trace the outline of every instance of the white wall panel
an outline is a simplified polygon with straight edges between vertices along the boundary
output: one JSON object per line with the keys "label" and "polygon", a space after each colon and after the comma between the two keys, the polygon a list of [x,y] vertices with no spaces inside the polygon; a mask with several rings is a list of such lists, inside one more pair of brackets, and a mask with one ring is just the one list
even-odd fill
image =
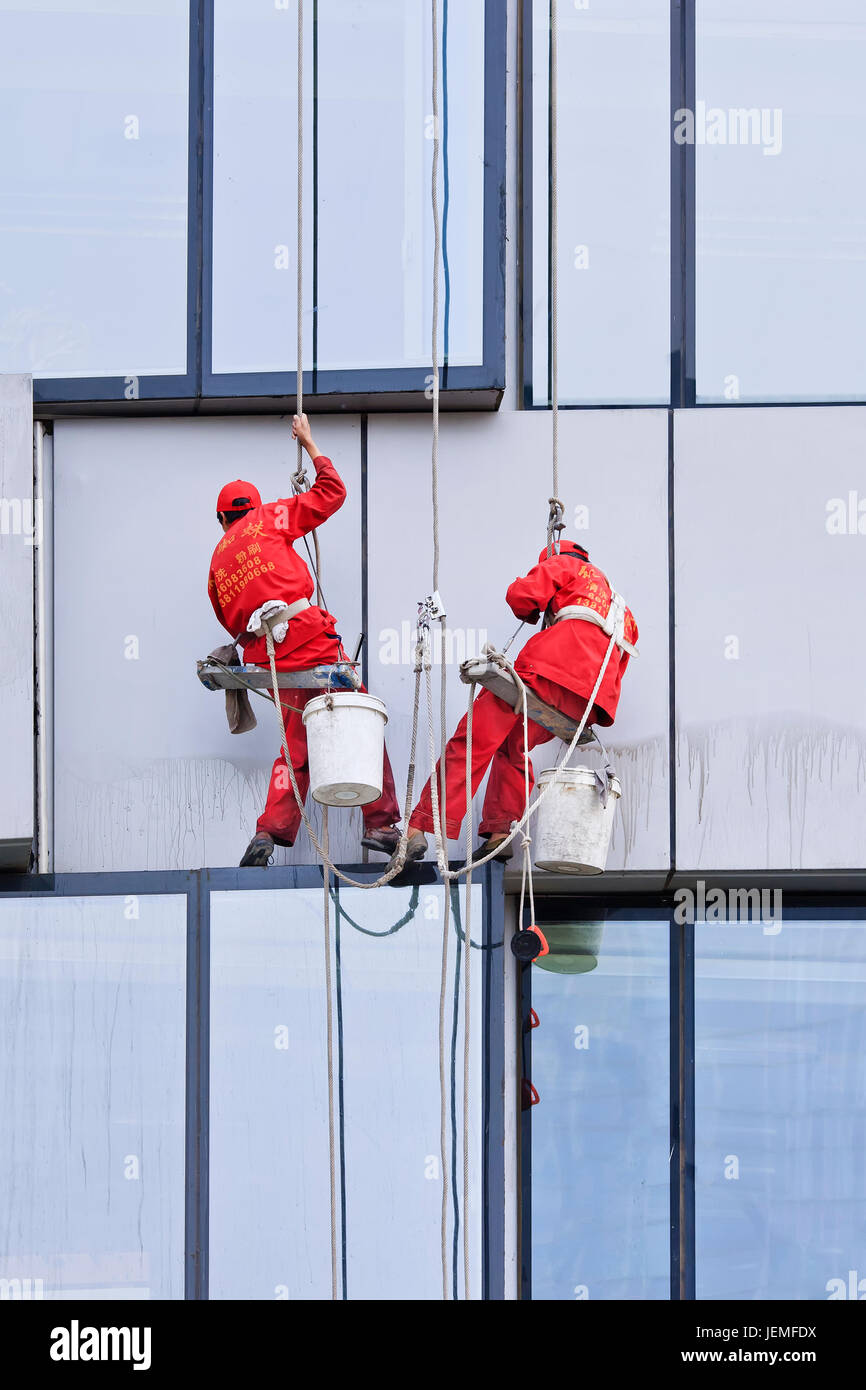
{"label": "white wall panel", "polygon": [[[213,616],[206,590],[209,560],[220,535],[214,511],[219,487],[239,475],[257,484],[265,500],[288,494],[296,449],[285,420],[206,420],[65,421],[57,423],[55,445],[56,560],[56,867],[61,871],[186,868],[237,864],[262,808],[278,740],[272,707],[255,699],[259,728],[240,737],[229,734],[222,695],[205,691],[196,678],[194,661],[228,639]],[[360,457],[358,420],[340,417],[314,421],[317,443],[333,457],[350,495],[323,533],[325,593],[349,644],[360,630]],[[338,857],[358,859],[356,813],[332,819],[332,842]],[[303,861],[311,858],[304,834],[292,854]],[[138,638],[138,659],[127,659],[130,638]]]}
{"label": "white wall panel", "polygon": [[866,662],[859,633],[866,558],[866,416],[857,408],[776,408],[737,411],[705,410],[678,413],[676,421],[676,695],[678,724],[677,863],[683,869],[845,868],[863,866],[861,802],[866,788]]}
{"label": "white wall panel", "polygon": [[[665,868],[669,849],[668,752],[667,418],[663,411],[628,411],[563,412],[560,424],[560,487],[572,536],[586,544],[593,558],[625,595],[639,623],[641,655],[626,674],[619,714],[609,741],[625,786],[609,866],[632,869]],[[464,651],[479,651],[487,637],[501,648],[518,625],[503,598],[509,582],[532,567],[545,541],[550,483],[550,415],[519,411],[491,417],[450,415],[442,418],[440,453],[441,558],[440,586],[453,636],[447,714],[450,731],[466,709],[467,688],[459,682],[458,665]],[[390,714],[389,739],[402,799],[410,735],[413,679],[412,629],[417,601],[431,589],[430,420],[416,417],[395,416],[370,419],[369,449],[370,688],[387,700]],[[421,721],[417,789],[429,771],[425,722]],[[553,766],[564,749],[552,742],[539,750],[536,767]],[[588,529],[574,530],[575,507],[588,508]],[[513,657],[534,629],[525,628],[509,654]]]}
{"label": "white wall panel", "polygon": [[28,375],[0,375],[0,615],[0,631],[3,635],[3,656],[0,668],[0,726],[3,730],[2,775],[0,782],[0,865],[27,869],[33,832],[34,784],[33,695],[34,630],[33,625],[34,525],[38,520],[38,510],[34,511],[33,483],[32,386]]}

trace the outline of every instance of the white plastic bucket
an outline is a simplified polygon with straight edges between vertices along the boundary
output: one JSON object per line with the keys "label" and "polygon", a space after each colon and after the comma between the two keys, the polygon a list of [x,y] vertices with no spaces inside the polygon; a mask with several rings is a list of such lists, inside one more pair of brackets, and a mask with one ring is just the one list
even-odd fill
{"label": "white plastic bucket", "polygon": [[559,771],[551,769],[541,773],[538,779],[540,793],[557,777],[538,809],[534,836],[536,868],[553,872],[581,874],[598,874],[603,872],[606,864],[616,806],[621,794],[621,784],[615,776],[610,777],[607,805],[603,803],[595,773],[589,767],[579,766]]}
{"label": "white plastic bucket", "polygon": [[307,739],[310,785],[314,801],[331,806],[353,806],[367,804],[381,796],[383,784],[384,738],[387,713],[384,703],[371,695],[359,692],[335,692],[312,699],[305,705],[303,716]]}

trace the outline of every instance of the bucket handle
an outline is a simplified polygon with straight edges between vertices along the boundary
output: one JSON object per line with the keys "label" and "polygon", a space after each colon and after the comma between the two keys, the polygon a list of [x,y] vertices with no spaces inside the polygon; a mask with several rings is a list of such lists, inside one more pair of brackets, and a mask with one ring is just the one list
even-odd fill
{"label": "bucket handle", "polygon": [[594,769],[595,785],[601,799],[603,807],[607,808],[610,792],[611,783],[616,773],[607,750],[598,735],[594,727],[592,731],[594,741],[605,760],[603,770]]}

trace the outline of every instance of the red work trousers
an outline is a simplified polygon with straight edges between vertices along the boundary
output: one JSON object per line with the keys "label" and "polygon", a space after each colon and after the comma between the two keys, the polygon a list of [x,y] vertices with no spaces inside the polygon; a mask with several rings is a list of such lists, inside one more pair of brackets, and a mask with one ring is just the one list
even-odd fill
{"label": "red work trousers", "polygon": [[[282,748],[273,766],[265,809],[257,824],[257,832],[269,833],[277,844],[292,846],[302,821],[287,769]],[[300,795],[306,801],[309,783],[306,731],[300,712],[308,702],[323,692],[317,689],[286,689],[280,691],[288,747]],[[362,808],[365,831],[389,827],[399,821],[401,814],[397,800],[392,769],[386,748],[384,759],[382,796]]]}
{"label": "red work trousers", "polygon": [[[520,819],[525,809],[523,715],[484,688],[474,701],[472,737],[472,796],[492,761],[491,772],[483,807],[479,833],[484,836],[507,833],[513,822]],[[458,839],[466,808],[466,715],[445,748],[447,839]],[[525,682],[546,703],[576,721],[581,719],[587,702],[583,697],[538,674]],[[428,833],[434,830],[429,779],[410,818],[410,828]],[[556,737],[530,719],[528,726],[529,749]],[[531,764],[529,770],[530,793],[535,783]]]}

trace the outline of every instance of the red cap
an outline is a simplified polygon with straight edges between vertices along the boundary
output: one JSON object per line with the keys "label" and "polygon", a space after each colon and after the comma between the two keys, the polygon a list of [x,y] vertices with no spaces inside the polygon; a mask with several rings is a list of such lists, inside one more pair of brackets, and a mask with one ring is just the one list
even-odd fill
{"label": "red cap", "polygon": [[261,507],[262,503],[258,490],[251,483],[241,480],[236,480],[227,484],[221,489],[217,501],[217,512],[228,512]]}
{"label": "red cap", "polygon": [[[559,553],[563,555],[573,555],[579,558],[588,560],[588,552],[581,546],[574,542],[561,538],[559,548]],[[548,558],[546,546],[539,555],[539,564]],[[552,558],[556,556],[556,549],[554,548]]]}

